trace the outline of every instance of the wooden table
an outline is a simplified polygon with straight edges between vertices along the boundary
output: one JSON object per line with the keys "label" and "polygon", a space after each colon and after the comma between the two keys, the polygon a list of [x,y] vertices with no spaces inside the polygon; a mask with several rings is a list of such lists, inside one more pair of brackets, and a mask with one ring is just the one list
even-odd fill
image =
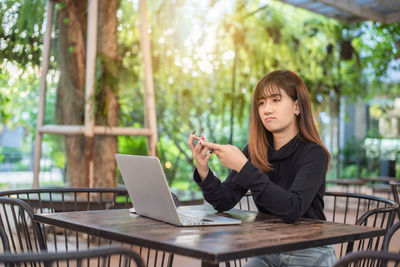
{"label": "wooden table", "polygon": [[[312,219],[301,219],[294,224],[285,224],[281,220],[266,214],[242,210],[232,210],[221,215],[228,216],[242,220],[242,225],[190,227],[178,227],[144,217],[129,213],[127,209],[112,210],[82,211],[35,215],[35,220],[38,222],[57,226],[72,230],[83,232],[114,240],[191,257],[202,260],[202,266],[218,266],[218,263],[230,260],[273,253],[345,242],[384,235],[385,231],[383,229],[329,222]],[[206,205],[199,206],[186,206],[180,207],[191,214],[202,214],[210,211],[210,207]]]}

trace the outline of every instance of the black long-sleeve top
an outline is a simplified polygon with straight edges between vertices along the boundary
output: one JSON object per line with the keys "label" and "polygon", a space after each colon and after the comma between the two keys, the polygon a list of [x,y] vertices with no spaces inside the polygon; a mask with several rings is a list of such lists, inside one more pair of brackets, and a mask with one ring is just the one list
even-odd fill
{"label": "black long-sleeve top", "polygon": [[[249,189],[252,193],[254,201],[259,211],[273,214],[287,223],[292,223],[301,218],[313,218],[326,220],[323,210],[324,206],[323,198],[325,190],[325,179],[328,161],[328,156],[325,150],[319,145],[315,143],[303,140],[300,136],[296,136],[290,141],[278,150],[274,150],[273,146],[269,147],[268,158],[274,170],[266,173],[260,171],[248,160],[239,172],[231,171],[229,175],[223,183],[210,170],[206,178],[202,182],[196,168],[194,175],[194,179],[201,189],[205,199],[208,203],[212,204],[217,211],[225,211],[234,207]],[[246,157],[249,158],[247,145],[243,152]]]}

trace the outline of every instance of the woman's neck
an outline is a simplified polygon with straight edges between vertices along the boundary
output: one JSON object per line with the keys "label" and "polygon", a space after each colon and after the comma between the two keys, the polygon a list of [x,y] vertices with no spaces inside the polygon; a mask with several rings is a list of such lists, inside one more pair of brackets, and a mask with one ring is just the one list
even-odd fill
{"label": "woman's neck", "polygon": [[275,150],[278,150],[286,144],[291,140],[298,134],[298,130],[296,128],[296,131],[291,131],[290,133],[284,132],[286,133],[275,133],[273,134],[273,138],[274,146]]}

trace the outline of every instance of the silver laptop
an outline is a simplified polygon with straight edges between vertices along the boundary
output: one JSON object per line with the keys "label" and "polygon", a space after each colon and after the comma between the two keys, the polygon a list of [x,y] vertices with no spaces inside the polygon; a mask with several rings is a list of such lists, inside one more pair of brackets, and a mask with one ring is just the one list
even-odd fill
{"label": "silver laptop", "polygon": [[230,218],[213,214],[208,214],[201,217],[183,213],[176,207],[169,189],[162,167],[158,158],[150,156],[124,155],[122,154],[114,154],[127,189],[137,214],[179,226],[217,225],[240,224],[240,220]]}

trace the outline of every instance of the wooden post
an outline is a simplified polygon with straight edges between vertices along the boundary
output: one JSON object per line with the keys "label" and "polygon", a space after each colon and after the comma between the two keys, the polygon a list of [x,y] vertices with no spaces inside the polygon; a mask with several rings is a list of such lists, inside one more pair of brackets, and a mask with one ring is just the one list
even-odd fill
{"label": "wooden post", "polygon": [[97,40],[97,27],[98,5],[98,0],[89,0],[88,3],[87,44],[86,59],[85,93],[85,115],[84,119],[85,127],[84,133],[85,139],[85,173],[86,185],[93,188],[93,143],[95,122],[94,103],[95,67]]}
{"label": "wooden post", "polygon": [[39,185],[40,159],[41,157],[41,148],[43,133],[39,130],[43,126],[44,120],[45,109],[46,87],[46,81],[49,65],[50,53],[51,37],[51,33],[53,17],[54,3],[51,1],[47,1],[47,13],[46,30],[44,38],[44,48],[42,56],[42,67],[40,83],[39,103],[39,107],[37,119],[36,132],[35,144],[34,153],[34,160],[33,183],[33,187],[38,189]]}
{"label": "wooden post", "polygon": [[145,97],[144,101],[145,119],[145,128],[149,128],[151,133],[150,137],[147,143],[147,151],[149,155],[156,156],[158,134],[157,136],[157,126],[156,119],[155,100],[154,91],[152,70],[151,51],[150,42],[148,32],[147,13],[146,0],[140,0],[139,5],[140,32],[140,44],[143,55],[142,56],[142,61],[144,65],[144,73]]}

